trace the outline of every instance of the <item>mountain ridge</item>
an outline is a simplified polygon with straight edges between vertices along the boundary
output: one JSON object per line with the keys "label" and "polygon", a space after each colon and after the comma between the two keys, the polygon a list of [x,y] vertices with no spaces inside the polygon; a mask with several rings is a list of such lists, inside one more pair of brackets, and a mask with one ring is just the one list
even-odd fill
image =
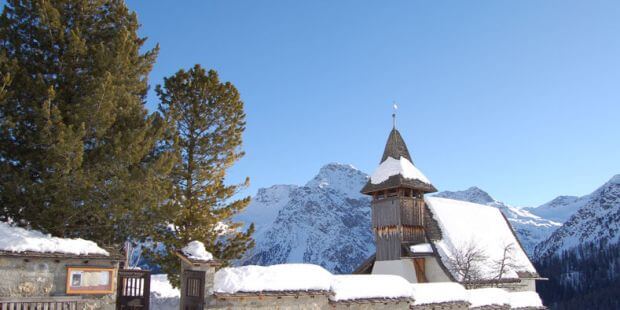
{"label": "mountain ridge", "polygon": [[609,244],[620,242],[620,174],[617,174],[604,184],[589,194],[578,198],[575,202],[580,204],[580,208],[573,214],[569,217],[567,221],[546,240],[538,245],[535,250],[536,257],[544,257],[560,253],[585,243],[598,243],[603,242]]}

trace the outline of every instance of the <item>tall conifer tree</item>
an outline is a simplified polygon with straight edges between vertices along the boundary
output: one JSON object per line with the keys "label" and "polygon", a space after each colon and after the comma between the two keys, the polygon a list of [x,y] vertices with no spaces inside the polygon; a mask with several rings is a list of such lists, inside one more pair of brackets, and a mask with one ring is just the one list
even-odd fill
{"label": "tall conifer tree", "polygon": [[167,177],[174,159],[171,153],[154,153],[164,130],[164,124],[157,114],[149,115],[143,105],[148,87],[147,77],[155,60],[158,48],[141,53],[145,39],[137,36],[139,25],[136,17],[121,0],[8,0],[0,19],[0,165],[0,219],[13,221],[60,236],[71,237],[77,236],[94,240],[102,244],[119,246],[128,238],[142,238],[159,223],[158,210],[171,187]]}
{"label": "tall conifer tree", "polygon": [[243,210],[250,201],[249,197],[236,200],[232,198],[250,181],[246,178],[245,184],[228,185],[224,183],[227,170],[244,154],[240,149],[242,142],[242,134],[245,128],[245,115],[242,102],[236,88],[229,82],[223,83],[219,81],[218,74],[212,70],[207,72],[198,65],[187,71],[181,70],[171,77],[164,79],[164,85],[155,88],[161,100],[159,109],[171,129],[163,146],[176,152],[181,159],[174,167],[171,176],[175,189],[168,205],[173,229],[159,235],[158,239],[166,246],[167,251],[159,255],[156,260],[174,283],[178,284],[179,260],[172,253],[194,240],[203,242],[207,250],[226,263],[231,260],[240,258],[243,253],[254,245],[251,235],[254,229],[252,224],[245,232],[241,231],[242,224],[233,222],[231,217]]}

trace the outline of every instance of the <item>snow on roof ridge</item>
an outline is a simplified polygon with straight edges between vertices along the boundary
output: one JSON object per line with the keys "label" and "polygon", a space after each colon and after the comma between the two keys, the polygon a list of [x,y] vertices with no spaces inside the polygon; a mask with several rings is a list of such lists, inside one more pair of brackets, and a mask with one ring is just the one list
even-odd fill
{"label": "snow on roof ridge", "polygon": [[195,240],[190,242],[184,247],[181,250],[189,259],[199,261],[213,261],[213,255],[207,251],[203,243]]}
{"label": "snow on roof ridge", "polygon": [[51,253],[56,253],[80,255],[90,255],[95,254],[109,256],[109,252],[98,246],[95,242],[79,238],[65,238],[53,237],[49,234],[45,234],[36,230],[30,230],[14,226],[4,222],[0,222],[0,250],[17,253],[26,252]]}
{"label": "snow on roof ridge", "polygon": [[390,156],[385,159],[373,173],[370,178],[372,184],[379,184],[389,179],[389,177],[400,174],[406,179],[418,180],[427,184],[431,184],[430,180],[410,161],[406,158],[401,156],[398,160]]}

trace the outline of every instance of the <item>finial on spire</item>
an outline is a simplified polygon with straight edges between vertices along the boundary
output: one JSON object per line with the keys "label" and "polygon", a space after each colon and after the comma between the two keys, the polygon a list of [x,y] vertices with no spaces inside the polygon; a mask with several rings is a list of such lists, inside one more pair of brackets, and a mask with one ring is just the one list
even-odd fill
{"label": "finial on spire", "polygon": [[393,103],[393,115],[392,113],[393,121],[393,127],[395,130],[396,126],[396,110],[398,109],[398,105],[397,105],[394,100]]}

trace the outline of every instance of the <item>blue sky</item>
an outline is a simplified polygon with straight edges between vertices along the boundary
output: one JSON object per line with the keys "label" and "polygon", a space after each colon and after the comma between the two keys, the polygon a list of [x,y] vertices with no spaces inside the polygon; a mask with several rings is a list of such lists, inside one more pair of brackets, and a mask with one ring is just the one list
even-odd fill
{"label": "blue sky", "polygon": [[[247,175],[252,179],[247,194],[253,194],[257,188],[282,183],[302,184],[314,176],[322,165],[329,162],[349,163],[370,173],[378,164],[391,124],[391,101],[399,102],[398,127],[408,144],[415,163],[440,190],[457,190],[476,185],[488,191],[498,199],[520,206],[536,206],[562,194],[584,195],[620,171],[620,1],[534,1],[129,1],[128,5],[137,12],[149,44],[160,43],[161,51],[151,77],[154,84],[181,68],[187,68],[196,63],[215,70],[238,87],[245,102],[248,124],[244,139],[245,156],[230,173],[230,181],[241,180]],[[148,107],[155,108],[157,99],[151,94]]]}
{"label": "blue sky", "polygon": [[[128,6],[136,11],[142,24],[141,34],[148,37],[147,46],[160,43],[161,51],[151,76],[153,85],[182,68],[187,68],[197,63],[217,70],[222,78],[237,85],[245,104],[248,120],[243,144],[247,155],[230,171],[229,180],[234,183],[249,175],[252,185],[245,193],[252,195],[258,188],[278,184],[302,184],[314,176],[322,165],[329,162],[349,163],[369,173],[377,166],[391,125],[392,101],[399,103],[398,127],[407,142],[415,163],[431,180],[439,190],[460,190],[476,184],[496,198],[515,205],[536,206],[562,194],[582,195],[590,192],[620,170],[620,2],[616,1],[273,1],[146,1],[129,0]],[[149,109],[155,110],[157,99],[152,92],[148,99]]]}

